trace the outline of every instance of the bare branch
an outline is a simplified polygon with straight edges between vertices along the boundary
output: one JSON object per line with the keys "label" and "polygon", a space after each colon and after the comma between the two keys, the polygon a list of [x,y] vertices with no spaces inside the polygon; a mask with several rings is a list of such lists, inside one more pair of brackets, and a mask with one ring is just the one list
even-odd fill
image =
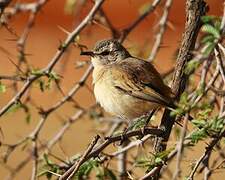
{"label": "bare branch", "polygon": [[[172,84],[172,89],[177,98],[177,100],[183,91],[184,91],[187,78],[184,72],[185,65],[192,57],[192,51],[194,50],[195,44],[196,39],[201,25],[201,16],[205,14],[205,3],[203,0],[199,0],[195,1],[187,0],[186,3],[186,17],[187,15],[185,26],[185,30],[183,35],[182,42],[177,59],[177,61],[174,73]],[[174,117],[173,119],[170,115],[170,111],[169,110],[165,110],[161,121],[160,128],[164,130],[165,131],[164,136],[163,138],[157,138],[155,145],[155,152],[161,152],[165,150],[167,145],[166,141],[167,142],[169,138],[174,122]]]}
{"label": "bare branch", "polygon": [[159,21],[158,27],[159,25],[159,30],[157,34],[156,33],[155,42],[154,44],[150,55],[148,59],[149,61],[153,61],[160,47],[163,37],[164,34],[166,29],[166,26],[168,22],[168,17],[170,8],[172,4],[173,0],[167,0],[165,4],[165,5],[162,17],[161,18]]}
{"label": "bare branch", "polygon": [[120,42],[123,42],[124,40],[135,27],[141,22],[151,13],[152,13],[159,4],[161,0],[154,0],[153,2],[145,12],[139,17],[128,27],[123,30],[122,29],[122,34],[120,38],[119,37]]}
{"label": "bare branch", "polygon": [[48,74],[52,71],[53,68],[60,59],[64,53],[68,48],[70,44],[74,41],[75,37],[84,29],[93,18],[95,14],[98,10],[104,1],[105,0],[97,0],[94,2],[96,2],[92,9],[86,17],[73,32],[70,33],[62,45],[62,47],[60,47],[50,62],[46,67],[42,69],[41,73],[37,75],[33,75],[29,77],[27,81],[24,85],[18,92],[0,111],[0,117],[14,104],[18,102],[20,99],[25,93],[29,88],[33,82],[42,76]]}

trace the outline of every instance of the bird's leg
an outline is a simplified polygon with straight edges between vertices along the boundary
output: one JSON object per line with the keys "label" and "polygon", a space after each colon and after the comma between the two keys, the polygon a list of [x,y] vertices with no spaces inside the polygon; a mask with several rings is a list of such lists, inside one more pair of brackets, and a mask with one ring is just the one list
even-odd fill
{"label": "bird's leg", "polygon": [[123,143],[126,142],[128,138],[127,139],[126,134],[129,130],[129,127],[126,127],[123,131],[123,133],[121,135],[121,139],[119,145],[125,144]]}
{"label": "bird's leg", "polygon": [[121,139],[119,145],[125,144],[123,143],[127,141],[126,133],[129,131],[130,127],[129,129],[130,125],[130,121],[127,119],[123,117],[119,117],[122,119],[123,119],[126,124],[126,126],[123,131],[121,135]]}
{"label": "bird's leg", "polygon": [[[126,140],[127,142],[127,138],[126,136],[127,132],[128,132],[133,129],[135,125],[134,120],[127,120],[126,118],[122,117],[120,118],[124,119],[124,121],[128,123],[127,127],[124,129],[122,134],[121,135],[121,140],[119,144],[120,145],[122,145]],[[150,111],[147,116],[147,119],[145,120],[143,128],[141,128],[141,130],[144,137],[146,127],[147,127],[149,122],[156,111],[156,109],[151,111]],[[139,119],[138,117],[137,121]]]}
{"label": "bird's leg", "polygon": [[143,136],[145,135],[145,130],[148,125],[149,122],[156,111],[156,109],[153,110],[149,113],[144,125],[142,129],[141,128]]}

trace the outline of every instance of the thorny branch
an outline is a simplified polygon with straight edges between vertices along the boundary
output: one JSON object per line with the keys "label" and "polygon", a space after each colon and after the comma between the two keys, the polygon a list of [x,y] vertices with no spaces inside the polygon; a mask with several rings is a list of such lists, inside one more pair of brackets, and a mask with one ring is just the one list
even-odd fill
{"label": "thorny branch", "polygon": [[97,0],[95,4],[92,9],[86,17],[73,32],[70,33],[62,45],[58,50],[49,63],[46,67],[41,70],[42,73],[40,73],[37,75],[33,75],[27,78],[27,80],[25,84],[24,85],[14,97],[8,102],[6,106],[2,107],[2,108],[0,111],[0,117],[14,104],[20,101],[20,99],[29,88],[35,80],[36,80],[42,76],[49,74],[52,70],[56,64],[60,59],[69,46],[74,40],[76,37],[85,27],[92,19],[95,14],[104,1],[105,0]]}
{"label": "thorny branch", "polygon": [[153,61],[154,60],[156,55],[159,50],[163,37],[163,36],[165,32],[168,21],[169,10],[170,10],[173,0],[167,0],[165,4],[164,12],[160,20],[159,21],[159,25],[158,23],[159,29],[158,33],[157,33],[155,38],[155,42],[152,49],[150,56],[148,59],[149,61]]}
{"label": "thorny branch", "polygon": [[[43,77],[49,77],[56,65],[77,37],[86,26],[99,20],[102,27],[104,26],[111,31],[111,35],[123,42],[132,31],[144,20],[160,6],[160,3],[164,3],[162,15],[158,22],[159,28],[149,60],[153,60],[159,51],[166,28],[168,24],[168,15],[172,4],[172,0],[167,0],[163,2],[159,0],[155,0],[148,7],[146,11],[138,17],[126,28],[119,30],[115,27],[110,18],[106,15],[104,7],[102,7],[104,0],[96,0],[92,8],[82,22],[69,34],[66,39],[60,46],[55,54],[46,66],[40,70],[38,74],[32,74],[28,64],[25,59],[26,55],[25,48],[27,44],[29,34],[32,35],[31,31],[40,11],[44,6],[48,0],[37,0],[36,2],[20,4],[9,6],[10,1],[0,1],[1,15],[1,24],[15,36],[17,40],[18,50],[22,57],[16,65],[17,69],[16,75],[0,75],[0,81],[6,81],[13,82],[16,87],[18,83],[24,83],[21,89],[19,89],[14,97],[4,106],[0,109],[0,117],[4,114],[15,104],[20,103],[25,105],[29,101],[39,112],[40,120],[34,129],[25,137],[13,144],[3,143],[0,144],[7,149],[1,163],[9,172],[8,179],[13,179],[17,174],[21,170],[30,162],[32,163],[32,170],[31,179],[37,179],[38,171],[40,167],[40,163],[45,155],[53,157],[62,162],[58,166],[62,172],[47,171],[52,175],[56,175],[62,179],[70,179],[77,174],[85,163],[92,159],[98,159],[103,167],[116,157],[126,154],[132,154],[130,150],[135,148],[149,146],[149,140],[152,136],[157,137],[154,156],[165,152],[175,119],[171,118],[168,110],[165,111],[159,128],[146,127],[144,131],[141,129],[134,129],[130,130],[123,135],[114,133],[121,128],[121,121],[111,121],[108,133],[103,133],[111,135],[101,138],[96,136],[80,158],[75,160],[71,158],[67,161],[63,160],[52,153],[52,148],[63,139],[64,134],[70,129],[71,125],[85,115],[90,113],[93,109],[97,108],[96,104],[88,107],[81,107],[73,96],[83,87],[87,87],[86,82],[93,68],[90,64],[79,81],[74,84],[66,94],[55,81],[63,97],[50,107],[46,109],[41,108],[32,101],[32,97],[28,94],[34,82]],[[221,119],[225,117],[224,92],[225,77],[224,64],[224,59],[225,51],[222,43],[223,39],[225,19],[225,10],[221,23],[220,32],[221,36],[214,41],[215,45],[209,55],[205,57],[204,52],[209,48],[209,44],[202,46],[195,46],[195,42],[198,35],[201,24],[200,17],[204,15],[206,8],[204,1],[200,0],[195,1],[187,0],[186,7],[187,20],[182,41],[175,68],[171,69],[168,74],[174,72],[172,88],[178,101],[186,86],[188,86],[190,75],[184,73],[187,64],[194,56],[195,62],[199,62],[200,77],[200,81],[191,91],[188,98],[193,107],[198,106],[208,94],[212,93],[211,104],[217,103],[219,114],[218,118]],[[150,168],[140,179],[158,178],[168,172],[168,167],[163,165],[166,161],[169,165],[177,154],[177,161],[174,179],[181,177],[182,175],[181,165],[183,156],[183,149],[189,146],[192,142],[191,137],[193,132],[188,132],[187,125],[188,114],[193,109],[189,108],[186,114],[180,137],[174,150],[159,163],[150,164]],[[45,143],[40,142],[40,135],[44,126],[50,115],[54,113],[67,102],[71,102],[76,110],[74,114],[67,118],[59,117],[65,121],[61,128]],[[189,175],[189,179],[193,179],[200,165],[206,170],[205,177],[209,177],[224,161],[217,166],[214,164],[211,168],[205,160],[210,161],[210,155],[214,147],[217,147],[221,139],[225,136],[223,127],[216,132],[217,133],[209,136],[210,140],[203,155],[199,158]],[[29,18],[27,23],[21,36],[18,36],[9,26],[7,22],[11,20],[11,17],[15,16],[20,12],[29,12]],[[28,150],[28,155],[21,161],[16,166],[12,167],[6,164],[7,160],[16,149],[27,143],[28,140],[31,143]],[[114,143],[122,140],[124,137],[132,142],[109,154],[105,149]],[[121,165],[119,172],[127,173],[128,177],[135,179],[135,170],[123,169]],[[27,71],[21,77],[19,73],[22,61],[27,67]],[[127,158],[122,158],[120,164],[126,167],[129,162]],[[137,163],[136,159],[138,159],[140,154],[137,154],[133,159],[132,163]],[[203,84],[204,88],[199,95],[195,91],[201,90]],[[27,98],[22,102],[22,98],[26,93]],[[99,11],[99,19],[94,15]],[[224,157],[220,150],[219,157]],[[86,4],[85,0],[82,4],[82,7]],[[101,119],[105,118],[100,113]],[[151,163],[150,158],[146,162]],[[140,139],[134,140],[137,136]],[[150,152],[148,147],[147,155]],[[10,9],[5,12],[6,8]],[[26,106],[24,108],[26,112]]]}
{"label": "thorny branch", "polygon": [[154,0],[147,10],[139,17],[128,27],[122,30],[122,34],[119,39],[121,43],[122,42],[126,39],[125,38],[129,35],[129,32],[130,34],[132,30],[133,31],[136,26],[137,28],[137,25],[145,19],[150,13],[154,12],[155,8],[158,6],[161,1],[162,0]]}

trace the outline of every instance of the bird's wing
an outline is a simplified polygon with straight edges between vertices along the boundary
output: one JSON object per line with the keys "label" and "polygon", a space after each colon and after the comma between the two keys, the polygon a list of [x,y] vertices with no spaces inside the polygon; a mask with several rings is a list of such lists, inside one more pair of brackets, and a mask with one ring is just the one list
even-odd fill
{"label": "bird's wing", "polygon": [[164,84],[163,80],[162,79],[159,74],[151,63],[135,58],[128,58],[112,66],[112,70],[114,72],[110,74],[112,74],[114,86],[125,93],[140,99],[160,104],[164,106],[171,106],[172,102],[172,93],[170,88]]}

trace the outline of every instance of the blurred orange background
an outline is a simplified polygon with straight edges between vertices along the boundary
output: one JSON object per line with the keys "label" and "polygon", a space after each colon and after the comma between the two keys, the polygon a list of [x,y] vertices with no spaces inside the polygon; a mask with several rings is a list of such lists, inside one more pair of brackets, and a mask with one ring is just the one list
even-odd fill
{"label": "blurred orange background", "polygon": [[[28,38],[25,50],[28,55],[26,60],[35,68],[41,68],[45,67],[54,55],[60,43],[66,38],[67,34],[61,30],[62,28],[70,32],[77,26],[89,11],[93,4],[91,1],[77,12],[70,14],[65,13],[65,0],[50,0],[43,8],[37,18]],[[163,40],[163,47],[157,55],[154,63],[160,72],[166,72],[174,63],[174,54],[179,45],[184,27],[185,17],[185,0],[174,0],[170,11],[169,20],[172,26],[168,27]],[[67,131],[61,142],[54,147],[54,153],[65,159],[84,150],[95,133],[96,122],[92,121],[87,116],[73,124],[69,131]],[[154,13],[149,16],[129,35],[124,44],[132,54],[141,56],[147,58],[154,42],[154,36],[157,32],[157,23],[162,14],[163,6],[162,4]],[[139,11],[142,6],[150,1],[146,0],[107,0],[103,5],[106,14],[112,23],[116,28],[121,30],[127,27],[140,15]],[[26,123],[23,111],[19,111],[15,113],[9,113],[0,118],[0,127],[3,135],[0,135],[0,141],[6,142],[10,144],[14,143],[31,132],[37,124],[39,120],[37,111],[32,109],[32,117],[30,125]],[[54,70],[57,72],[65,65],[63,75],[62,88],[65,93],[79,80],[86,68],[76,69],[75,66],[76,62],[87,59],[79,56],[79,49],[72,47],[62,58]],[[15,39],[3,26],[0,30],[0,46],[9,52],[7,53],[0,51],[1,62],[0,69],[0,75],[13,75],[15,68],[8,59],[9,56],[16,63],[18,54]],[[65,103],[55,114],[50,116],[41,133],[40,139],[43,143],[53,136],[62,125],[62,121],[56,117],[61,116],[65,118],[71,116],[75,111],[71,104]],[[80,34],[80,43],[88,46],[88,48],[92,48],[95,42],[102,39],[110,38],[110,32],[99,25],[90,25]],[[41,93],[37,85],[33,89],[33,96],[37,104],[45,109],[49,107],[59,100],[62,96],[53,89],[47,92]],[[16,34],[21,35],[27,22],[29,15],[28,13],[20,13],[10,21],[9,26],[15,30]],[[81,106],[86,107],[95,102],[94,98],[87,88],[84,88],[73,97]],[[210,8],[208,14],[222,16],[223,12],[223,0],[208,0],[207,2]],[[20,148],[11,155],[8,164],[14,166],[25,157],[26,152]],[[14,93],[8,86],[7,92],[0,95],[0,107],[2,107],[13,97]],[[29,163],[18,175],[15,179],[29,179],[31,170]],[[8,171],[0,164],[0,175],[1,179],[7,176]],[[88,80],[89,87],[91,88],[91,76]],[[201,151],[193,155],[199,157]],[[19,2],[34,2],[28,1],[17,1]],[[140,54],[141,49],[145,52]],[[1,148],[0,153],[5,151]],[[6,82],[7,86],[10,83]]]}

